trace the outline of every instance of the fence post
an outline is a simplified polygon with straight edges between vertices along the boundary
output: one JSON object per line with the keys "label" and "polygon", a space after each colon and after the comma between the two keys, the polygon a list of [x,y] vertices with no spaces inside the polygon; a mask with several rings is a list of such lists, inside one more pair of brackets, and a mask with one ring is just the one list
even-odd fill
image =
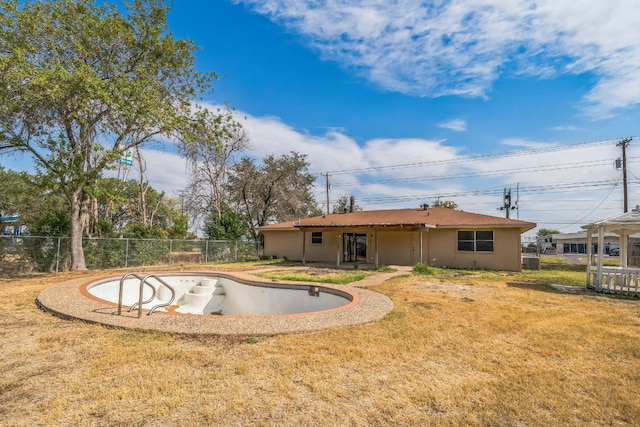
{"label": "fence post", "polygon": [[125,268],[128,268],[128,263],[129,245],[129,238],[126,239],[125,256]]}
{"label": "fence post", "polygon": [[208,240],[205,240],[205,263],[209,262],[208,261]]}
{"label": "fence post", "polygon": [[57,245],[56,264],[56,273],[60,272],[59,271],[60,252],[61,238],[62,237],[58,237],[57,240]]}
{"label": "fence post", "polygon": [[238,239],[237,241],[236,239],[235,244],[234,261],[237,262],[238,260]]}

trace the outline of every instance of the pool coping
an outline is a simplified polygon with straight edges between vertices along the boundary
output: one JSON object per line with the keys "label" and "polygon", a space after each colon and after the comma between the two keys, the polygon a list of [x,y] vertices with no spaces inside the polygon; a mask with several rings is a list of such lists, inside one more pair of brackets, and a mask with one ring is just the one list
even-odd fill
{"label": "pool coping", "polygon": [[42,291],[36,299],[37,305],[44,310],[64,319],[75,319],[116,328],[154,330],[186,335],[226,335],[253,336],[307,333],[348,326],[370,323],[380,319],[393,309],[393,302],[386,296],[378,292],[351,286],[335,286],[317,283],[266,280],[247,273],[212,271],[175,272],[164,271],[160,274],[219,275],[242,281],[247,281],[269,285],[319,286],[350,293],[354,296],[354,300],[343,307],[309,313],[265,316],[230,316],[181,314],[158,312],[148,316],[144,310],[142,317],[138,318],[137,310],[131,313],[124,310],[121,315],[117,315],[117,305],[100,299],[87,297],[82,290],[87,284],[114,277],[103,273],[77,279],[70,280],[54,285]]}

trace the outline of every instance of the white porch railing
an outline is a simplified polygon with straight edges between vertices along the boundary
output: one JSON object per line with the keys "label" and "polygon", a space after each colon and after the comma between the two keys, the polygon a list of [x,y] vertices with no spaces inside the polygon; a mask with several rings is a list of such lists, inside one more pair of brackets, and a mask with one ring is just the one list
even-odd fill
{"label": "white porch railing", "polygon": [[597,266],[591,265],[588,271],[587,287],[595,290],[598,292],[617,294],[640,296],[640,268],[620,267],[602,267],[602,280],[598,281],[598,271]]}

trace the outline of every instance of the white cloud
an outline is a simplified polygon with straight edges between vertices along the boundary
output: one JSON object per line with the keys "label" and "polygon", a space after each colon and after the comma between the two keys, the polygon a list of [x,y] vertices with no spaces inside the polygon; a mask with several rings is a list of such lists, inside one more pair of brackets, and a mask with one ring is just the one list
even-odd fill
{"label": "white cloud", "polygon": [[550,130],[555,131],[584,131],[585,129],[580,127],[571,125],[566,125],[568,126],[556,126],[551,128]]}
{"label": "white cloud", "polygon": [[605,117],[620,109],[640,102],[640,17],[637,0],[577,2],[573,0],[462,0],[425,2],[418,0],[233,0],[251,5],[259,12],[306,36],[309,44],[320,51],[324,57],[365,73],[369,79],[386,89],[423,96],[458,95],[485,96],[495,80],[502,74],[537,76],[543,78],[564,74],[590,73],[596,77],[595,85],[584,98],[584,108],[594,116]]}
{"label": "white cloud", "polygon": [[467,124],[465,120],[459,119],[454,119],[447,122],[441,123],[437,125],[438,127],[448,129],[454,131],[460,132],[468,130],[467,129]]}
{"label": "white cloud", "polygon": [[[613,162],[621,153],[614,140],[573,147],[519,138],[504,139],[501,144],[516,150],[476,156],[450,144],[445,140],[430,140],[414,138],[376,138],[359,144],[342,130],[332,129],[319,136],[295,129],[275,117],[257,117],[239,112],[251,141],[251,147],[245,154],[259,161],[267,154],[282,155],[293,150],[308,155],[310,170],[317,178],[314,195],[321,205],[326,197],[323,173],[329,172],[332,189],[330,195],[331,202],[343,194],[356,196],[357,204],[367,209],[379,209],[397,207],[416,207],[423,203],[431,203],[437,198],[455,201],[464,210],[492,215],[504,215],[496,209],[502,204],[502,190],[512,188],[514,200],[519,189],[521,209],[514,213],[522,219],[538,222],[540,227],[560,229],[564,231],[578,231],[580,225],[619,213],[621,206],[620,172],[613,167]],[[142,152],[147,163],[147,175],[152,185],[176,198],[187,183],[183,159],[169,152],[146,149]],[[629,144],[628,153],[630,177],[640,176],[635,159],[640,157],[640,145]],[[629,201],[640,200],[640,190],[631,185]]]}
{"label": "white cloud", "polygon": [[555,146],[555,144],[551,144],[543,142],[530,141],[525,139],[517,138],[509,138],[502,141],[501,140],[501,144],[506,146],[517,147],[525,149],[538,149]]}

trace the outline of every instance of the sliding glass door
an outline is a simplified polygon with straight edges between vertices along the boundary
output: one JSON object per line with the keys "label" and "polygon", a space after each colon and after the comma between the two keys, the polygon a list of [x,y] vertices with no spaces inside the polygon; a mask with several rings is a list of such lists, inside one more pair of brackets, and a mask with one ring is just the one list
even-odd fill
{"label": "sliding glass door", "polygon": [[350,233],[352,234],[343,233],[343,262],[366,262],[367,256],[367,234],[360,234]]}

